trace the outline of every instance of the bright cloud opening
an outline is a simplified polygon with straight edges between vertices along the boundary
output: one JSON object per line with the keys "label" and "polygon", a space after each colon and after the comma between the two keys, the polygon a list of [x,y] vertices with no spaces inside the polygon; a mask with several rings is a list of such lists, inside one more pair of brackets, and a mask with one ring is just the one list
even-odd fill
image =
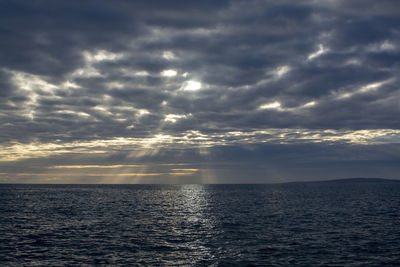
{"label": "bright cloud opening", "polygon": [[353,97],[354,95],[366,93],[377,90],[382,86],[392,81],[392,79],[388,79],[380,82],[371,83],[363,86],[359,88],[359,89],[352,92],[348,92],[339,94],[337,97],[337,99],[344,99]]}
{"label": "bright cloud opening", "polygon": [[177,75],[177,71],[176,71],[172,69],[167,69],[169,70],[165,70],[161,72],[161,75],[167,77],[173,77]]}
{"label": "bright cloud opening", "polygon": [[137,116],[140,117],[146,115],[151,113],[147,110],[145,109],[144,109],[139,109],[137,112]]}
{"label": "bright cloud opening", "polygon": [[310,60],[311,60],[322,55],[323,54],[329,51],[329,49],[324,47],[322,44],[319,44],[319,49],[315,52],[310,54],[307,59]]}
{"label": "bright cloud opening", "polygon": [[114,61],[122,58],[124,54],[120,53],[115,53],[104,50],[98,50],[100,51],[93,52],[89,52],[87,51],[83,52],[83,55],[86,61],[89,62],[111,61]]}
{"label": "bright cloud opening", "polygon": [[169,51],[164,51],[162,55],[163,58],[169,60],[171,60],[175,58],[175,56],[173,52]]}
{"label": "bright cloud opening", "polygon": [[307,108],[315,106],[317,103],[316,101],[311,101],[303,105],[304,108]]}
{"label": "bright cloud opening", "polygon": [[136,76],[146,76],[151,75],[146,71],[138,71],[133,74]]}
{"label": "bright cloud opening", "polygon": [[275,102],[267,103],[260,106],[259,105],[259,109],[263,109],[261,110],[268,109],[280,109],[281,105],[280,102],[276,101]]}
{"label": "bright cloud opening", "polygon": [[202,88],[202,84],[200,82],[189,80],[191,81],[188,81],[184,84],[183,89],[183,90],[188,91],[194,91],[198,90]]}
{"label": "bright cloud opening", "polygon": [[166,114],[164,121],[167,122],[175,123],[180,119],[185,118],[188,116],[186,115],[172,114],[168,114],[167,116]]}
{"label": "bright cloud opening", "polygon": [[286,66],[281,66],[276,69],[275,71],[275,75],[279,77],[281,77],[288,73],[290,70],[290,66],[284,65]]}

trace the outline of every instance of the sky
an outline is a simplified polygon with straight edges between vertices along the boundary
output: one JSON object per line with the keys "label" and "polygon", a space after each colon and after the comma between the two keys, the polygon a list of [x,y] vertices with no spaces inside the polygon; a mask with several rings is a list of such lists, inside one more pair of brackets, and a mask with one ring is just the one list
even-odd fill
{"label": "sky", "polygon": [[400,9],[397,0],[304,0],[300,1],[240,0],[197,1],[183,0],[110,1],[98,0],[76,1],[0,0],[0,183],[266,183],[358,177],[400,178]]}

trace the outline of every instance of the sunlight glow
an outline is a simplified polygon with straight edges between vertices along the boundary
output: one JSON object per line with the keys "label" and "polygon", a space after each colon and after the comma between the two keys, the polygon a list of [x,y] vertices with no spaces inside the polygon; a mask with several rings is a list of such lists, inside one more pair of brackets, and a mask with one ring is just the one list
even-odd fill
{"label": "sunlight glow", "polygon": [[84,176],[97,177],[110,176],[108,177],[123,176],[159,176],[165,173],[17,173],[13,175],[20,176],[48,176],[55,177],[59,176],[64,177],[79,177]]}
{"label": "sunlight glow", "polygon": [[145,109],[140,109],[136,111],[139,111],[137,112],[137,116],[140,117],[151,113],[147,110]]}
{"label": "sunlight glow", "polygon": [[302,106],[302,107],[306,108],[315,106],[317,103],[316,101],[311,101],[307,103]]}
{"label": "sunlight glow", "polygon": [[259,109],[280,109],[281,106],[280,102],[276,101],[275,102],[264,104],[260,106],[259,105]]}
{"label": "sunlight glow", "polygon": [[167,116],[166,114],[164,121],[167,122],[175,123],[180,119],[185,118],[188,116],[186,115],[172,114],[168,114]]}
{"label": "sunlight glow", "polygon": [[112,114],[113,113],[109,111],[108,107],[97,105],[99,106],[92,107],[92,109],[101,113],[105,115],[111,116]]}
{"label": "sunlight glow", "polygon": [[288,73],[290,70],[290,66],[284,65],[286,66],[282,66],[278,67],[275,71],[275,75],[278,77],[281,77]]}
{"label": "sunlight glow", "polygon": [[372,144],[381,144],[397,142],[400,140],[400,130],[387,129],[361,130],[354,131],[348,130],[318,130],[296,129],[264,129],[266,130],[246,131],[236,131],[221,133],[209,134],[205,134],[198,131],[188,131],[182,134],[174,136],[165,134],[158,134],[151,137],[136,138],[120,137],[110,139],[67,142],[52,142],[45,143],[37,141],[29,143],[24,143],[14,142],[0,145],[0,162],[10,162],[30,158],[40,158],[65,154],[96,154],[103,155],[112,151],[136,151],[129,156],[135,158],[147,155],[149,153],[156,153],[162,148],[205,148],[213,146],[223,145],[269,143],[289,144],[293,142],[319,143],[324,142],[342,142],[361,145]]}
{"label": "sunlight glow", "polygon": [[321,44],[319,44],[319,48],[316,52],[312,53],[308,56],[307,60],[309,60],[309,61],[315,58],[320,56],[325,53],[329,51],[330,50],[326,48]]}
{"label": "sunlight glow", "polygon": [[82,117],[86,118],[91,116],[91,115],[85,112],[79,112],[68,110],[59,110],[57,111],[56,112],[56,113],[63,114],[76,115],[74,116]]}
{"label": "sunlight glow", "polygon": [[168,175],[177,176],[183,176],[192,175],[195,173],[191,172],[172,172],[168,173]]}
{"label": "sunlight glow", "polygon": [[75,78],[78,77],[87,78],[98,77],[102,77],[103,75],[95,68],[91,66],[85,66],[87,67],[80,68],[75,70],[71,75],[71,77]]}
{"label": "sunlight glow", "polygon": [[392,81],[392,79],[388,79],[383,81],[372,83],[365,85],[352,92],[338,93],[336,98],[339,99],[345,99],[353,97],[354,95],[366,93],[377,90],[382,86]]}
{"label": "sunlight glow", "polygon": [[85,51],[84,50],[83,55],[86,61],[91,63],[91,62],[110,61],[114,61],[123,58],[124,54],[122,53],[115,53],[104,50],[100,50],[93,52]]}
{"label": "sunlight glow", "polygon": [[61,84],[61,87],[66,89],[71,88],[80,88],[78,87],[80,86],[75,83],[68,80],[66,81],[65,82]]}
{"label": "sunlight glow", "polygon": [[167,69],[169,70],[165,70],[161,72],[161,75],[165,77],[173,77],[177,75],[177,71],[172,69]]}
{"label": "sunlight glow", "polygon": [[53,93],[54,89],[58,88],[57,87],[56,85],[49,83],[43,79],[45,78],[38,75],[29,74],[24,72],[13,71],[11,72],[12,76],[12,80],[15,85],[20,89],[26,90],[30,92],[43,91],[49,93]]}
{"label": "sunlight glow", "polygon": [[390,80],[386,80],[386,81],[379,82],[368,84],[364,86],[363,86],[357,91],[360,93],[365,93],[371,91],[373,91],[380,88],[383,85],[389,82],[390,82]]}
{"label": "sunlight glow", "polygon": [[142,70],[144,71],[136,71],[132,73],[136,76],[146,76],[150,75],[149,72]]}
{"label": "sunlight glow", "polygon": [[79,169],[94,168],[109,169],[118,168],[139,167],[143,165],[124,165],[118,164],[116,165],[58,165],[47,167],[50,169]]}
{"label": "sunlight glow", "polygon": [[171,175],[178,176],[182,176],[193,175],[199,171],[199,169],[191,168],[175,168],[170,170],[172,171],[168,174]]}
{"label": "sunlight glow", "polygon": [[175,56],[173,52],[169,51],[164,51],[162,55],[163,58],[167,60],[171,60],[175,59]]}
{"label": "sunlight glow", "polygon": [[[123,179],[133,177],[137,178],[146,177],[155,177],[162,176],[171,178],[175,176],[189,176],[194,175],[200,170],[196,168],[181,168],[188,164],[182,163],[165,163],[157,164],[152,163],[150,164],[121,164],[101,165],[97,164],[87,165],[53,165],[47,167],[47,171],[41,172],[24,172],[0,173],[0,178],[4,181],[11,177],[26,177],[38,179],[43,182],[54,180],[65,181],[64,178],[75,178],[88,177],[105,178],[98,183],[122,183],[120,182],[137,183],[142,180],[128,180],[124,181]],[[170,169],[167,167],[173,167]]]}
{"label": "sunlight glow", "polygon": [[202,84],[200,82],[191,80],[189,81],[188,81],[184,84],[183,89],[183,90],[188,91],[196,91],[202,88]]}
{"label": "sunlight glow", "polygon": [[159,176],[163,174],[164,173],[118,173],[116,174],[103,174],[100,176],[114,176],[112,177],[117,176]]}
{"label": "sunlight glow", "polygon": [[21,114],[31,120],[35,120],[35,110],[41,97],[55,97],[55,93],[58,89],[59,85],[52,84],[46,81],[44,76],[29,74],[24,72],[14,71],[8,71],[11,75],[11,81],[15,86],[17,91],[22,91],[23,95],[27,97],[28,100],[23,105]]}
{"label": "sunlight glow", "polygon": [[122,53],[114,53],[109,51],[103,50],[97,50],[95,51],[84,51],[83,50],[82,55],[86,62],[83,67],[77,69],[71,74],[71,78],[82,77],[86,78],[95,77],[100,77],[104,76],[95,66],[96,63],[104,61],[116,61],[123,58],[125,55]]}
{"label": "sunlight glow", "polygon": [[170,170],[174,171],[178,171],[189,172],[195,172],[199,171],[199,169],[195,169],[181,168],[177,168],[173,169]]}

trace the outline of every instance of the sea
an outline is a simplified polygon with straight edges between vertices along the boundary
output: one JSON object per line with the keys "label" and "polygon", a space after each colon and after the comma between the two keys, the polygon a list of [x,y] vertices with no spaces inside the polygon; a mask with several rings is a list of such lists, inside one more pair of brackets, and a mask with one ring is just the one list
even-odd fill
{"label": "sea", "polygon": [[351,182],[339,182],[237,185],[24,185],[6,184],[0,185],[0,266],[383,266],[400,266],[400,183],[390,182]]}

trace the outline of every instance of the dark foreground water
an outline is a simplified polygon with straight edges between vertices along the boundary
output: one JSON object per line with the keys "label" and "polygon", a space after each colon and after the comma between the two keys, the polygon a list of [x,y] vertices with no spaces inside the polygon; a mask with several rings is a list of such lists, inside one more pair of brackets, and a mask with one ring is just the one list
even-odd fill
{"label": "dark foreground water", "polygon": [[400,265],[400,183],[319,183],[272,185],[191,185],[154,186],[142,185],[0,185],[0,266],[27,265],[129,265],[162,266],[166,265],[197,266],[316,266],[355,266]]}

